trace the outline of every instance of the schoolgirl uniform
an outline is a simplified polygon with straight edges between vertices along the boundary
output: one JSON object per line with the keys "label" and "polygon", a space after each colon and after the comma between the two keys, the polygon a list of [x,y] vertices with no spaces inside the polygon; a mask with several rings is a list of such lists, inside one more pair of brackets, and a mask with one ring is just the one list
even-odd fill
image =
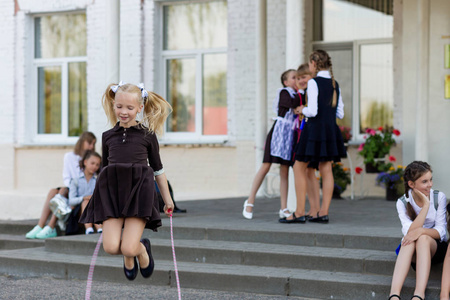
{"label": "schoolgirl uniform", "polygon": [[64,155],[63,176],[63,178],[64,186],[69,187],[71,179],[74,178],[78,178],[81,174],[82,173],[80,169],[79,164],[81,157],[73,152],[69,152]]}
{"label": "schoolgirl uniform", "polygon": [[146,227],[155,231],[162,225],[159,210],[159,205],[154,182],[154,177],[164,172],[159,153],[159,145],[155,134],[149,132],[147,128],[141,124],[125,128],[119,125],[119,121],[113,128],[103,133],[102,138],[102,169],[98,177],[93,195],[80,219],[80,223],[93,223],[100,224],[109,218],[118,218],[135,217],[144,218],[146,222]]}
{"label": "schoolgirl uniform", "polygon": [[336,123],[336,117],[342,119],[344,116],[344,107],[339,86],[335,81],[337,96],[337,106],[333,107],[332,102],[333,90],[331,77],[328,70],[322,70],[317,73],[317,77],[309,80],[307,86],[308,106],[303,108],[302,112],[304,116],[308,118],[302,131],[300,139],[295,149],[295,159],[302,162],[311,162],[316,163],[330,161],[339,162],[341,159],[346,157],[346,152],[341,133]]}
{"label": "schoolgirl uniform", "polygon": [[70,181],[69,190],[69,206],[75,206],[80,204],[85,196],[88,196],[93,194],[96,184],[97,176],[94,174],[88,182],[83,171],[78,178],[74,178]]}
{"label": "schoolgirl uniform", "polygon": [[277,113],[277,117],[272,127],[267,136],[264,151],[263,163],[274,163],[291,166],[293,165],[292,159],[292,155],[294,139],[293,124],[294,126],[295,115],[293,112],[293,108],[300,106],[300,98],[296,91],[288,86],[278,91],[278,95],[274,102],[274,110],[276,109]]}
{"label": "schoolgirl uniform", "polygon": [[[436,240],[437,246],[436,252],[431,261],[432,264],[437,264],[443,262],[447,251],[447,242],[448,240],[446,228],[447,224],[446,217],[446,206],[447,200],[445,195],[442,191],[438,193],[438,200],[437,211],[434,202],[435,200],[433,196],[433,188],[430,191],[430,203],[427,215],[422,228],[434,229],[439,233],[440,239]],[[413,222],[408,215],[405,204],[399,199],[396,204],[397,211],[402,225],[402,230],[403,236],[407,235],[410,227]],[[412,190],[409,190],[408,194],[405,200],[410,203],[417,216],[422,209],[415,202],[412,195]]]}

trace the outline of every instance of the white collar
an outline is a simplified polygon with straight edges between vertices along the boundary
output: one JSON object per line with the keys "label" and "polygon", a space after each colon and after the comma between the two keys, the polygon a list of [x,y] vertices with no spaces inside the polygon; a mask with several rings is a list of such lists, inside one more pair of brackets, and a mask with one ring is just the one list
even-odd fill
{"label": "white collar", "polygon": [[322,70],[317,73],[316,77],[331,78],[331,76],[329,70]]}

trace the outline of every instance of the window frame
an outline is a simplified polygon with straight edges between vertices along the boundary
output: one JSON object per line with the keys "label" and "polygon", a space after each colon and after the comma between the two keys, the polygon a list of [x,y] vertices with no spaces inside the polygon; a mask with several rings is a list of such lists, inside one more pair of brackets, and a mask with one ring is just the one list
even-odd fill
{"label": "window frame", "polygon": [[352,95],[351,99],[352,107],[351,109],[352,113],[351,119],[352,137],[348,144],[359,144],[364,141],[364,133],[359,133],[360,123],[361,120],[360,115],[360,78],[361,74],[360,63],[360,54],[361,46],[368,45],[390,44],[393,45],[393,38],[379,38],[375,39],[364,39],[351,41],[335,42],[326,42],[320,41],[312,42],[312,46],[313,50],[321,48],[326,51],[335,50],[352,50],[352,76],[353,80],[352,85]]}
{"label": "window frame", "polygon": [[[195,81],[195,132],[169,132],[167,129],[167,120],[164,126],[164,135],[160,138],[160,143],[165,144],[211,144],[226,143],[229,139],[228,133],[229,131],[229,124],[227,124],[227,134],[223,135],[203,135],[203,83],[204,55],[213,54],[224,54],[228,56],[228,47],[206,48],[200,48],[177,50],[164,50],[164,6],[196,3],[213,2],[218,2],[214,0],[210,1],[197,1],[182,3],[173,1],[161,3],[159,10],[159,18],[158,22],[160,25],[159,40],[157,46],[159,50],[159,55],[161,58],[158,65],[162,80],[160,84],[161,88],[161,95],[167,100],[167,90],[168,86],[167,77],[167,62],[172,59],[182,59],[191,58],[195,59],[195,72],[196,76]],[[228,108],[228,93],[227,95],[227,110]]]}
{"label": "window frame", "polygon": [[[80,62],[88,63],[87,50],[85,56],[60,57],[54,58],[35,58],[35,40],[36,36],[35,19],[41,17],[57,15],[86,14],[86,10],[76,10],[74,11],[60,12],[37,14],[31,15],[31,37],[30,41],[31,45],[30,48],[31,87],[30,85],[31,96],[29,108],[29,118],[30,122],[26,122],[26,130],[31,133],[31,144],[38,144],[54,145],[67,144],[73,144],[78,140],[78,136],[69,137],[69,130],[68,126],[69,116],[69,64]],[[39,100],[38,87],[38,69],[41,67],[47,67],[51,66],[61,66],[61,134],[41,134],[38,132],[39,128],[38,123],[38,104]]]}

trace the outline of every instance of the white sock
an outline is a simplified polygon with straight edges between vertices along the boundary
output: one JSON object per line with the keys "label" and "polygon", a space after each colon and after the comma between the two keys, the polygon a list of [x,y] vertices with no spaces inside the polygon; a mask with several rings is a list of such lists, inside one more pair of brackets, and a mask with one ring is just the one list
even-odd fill
{"label": "white sock", "polygon": [[85,232],[86,235],[90,234],[94,232],[94,230],[91,226],[90,228],[87,228]]}
{"label": "white sock", "polygon": [[102,233],[102,228],[99,228],[97,231],[97,233]]}

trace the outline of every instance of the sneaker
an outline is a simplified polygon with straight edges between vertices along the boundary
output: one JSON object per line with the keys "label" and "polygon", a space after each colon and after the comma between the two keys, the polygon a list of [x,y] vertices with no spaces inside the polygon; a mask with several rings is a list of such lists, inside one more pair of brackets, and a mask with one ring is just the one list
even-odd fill
{"label": "sneaker", "polygon": [[27,233],[26,234],[26,238],[29,239],[36,239],[36,235],[42,231],[43,229],[38,225],[36,225],[32,230]]}
{"label": "sneaker", "polygon": [[58,219],[58,225],[61,231],[65,231],[66,229],[66,222],[63,220]]}
{"label": "sneaker", "polygon": [[47,226],[44,227],[36,236],[37,239],[44,239],[56,237],[57,235],[56,229],[53,229],[47,225]]}
{"label": "sneaker", "polygon": [[94,234],[94,229],[91,227],[90,227],[86,229],[85,232],[86,235],[93,234]]}

